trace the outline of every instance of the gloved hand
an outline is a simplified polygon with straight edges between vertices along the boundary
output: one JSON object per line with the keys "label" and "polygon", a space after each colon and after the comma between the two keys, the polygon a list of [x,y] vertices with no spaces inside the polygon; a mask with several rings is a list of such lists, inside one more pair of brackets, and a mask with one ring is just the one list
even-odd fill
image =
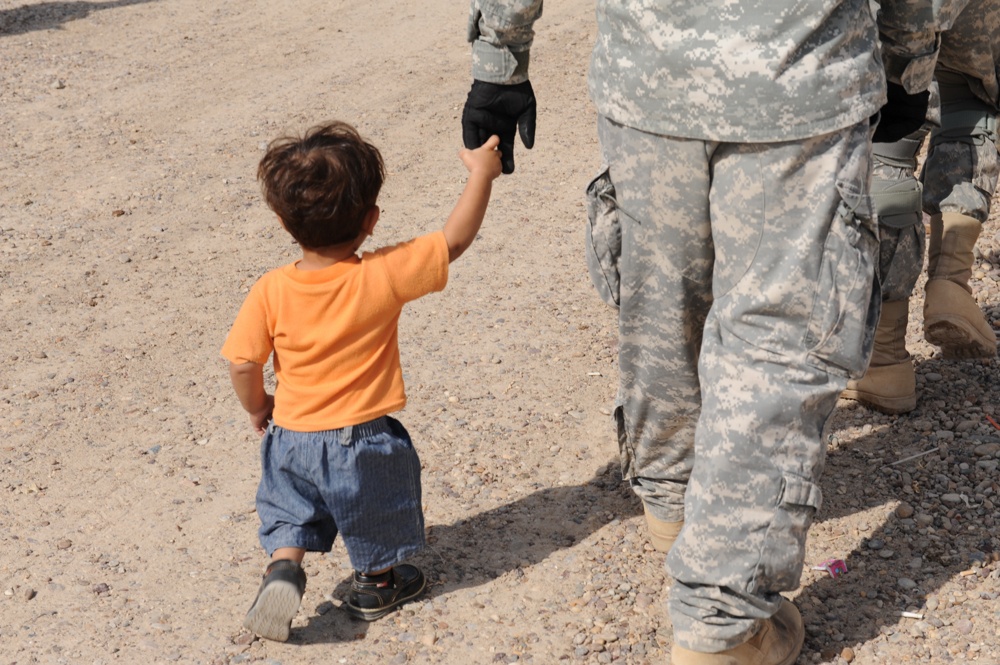
{"label": "gloved hand", "polygon": [[499,149],[501,153],[502,172],[507,175],[514,171],[514,138],[516,126],[525,148],[533,148],[536,122],[536,102],[532,87],[529,81],[513,85],[496,84],[475,80],[466,101],[462,116],[463,143],[467,149],[479,148],[492,135],[497,135],[500,139]]}

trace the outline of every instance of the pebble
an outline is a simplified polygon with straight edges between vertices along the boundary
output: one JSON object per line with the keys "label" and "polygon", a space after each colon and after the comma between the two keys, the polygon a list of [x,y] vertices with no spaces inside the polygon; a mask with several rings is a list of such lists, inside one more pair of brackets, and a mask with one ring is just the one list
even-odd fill
{"label": "pebble", "polygon": [[991,442],[978,445],[974,448],[974,452],[977,456],[982,457],[993,456],[1000,452],[1000,443]]}
{"label": "pebble", "polygon": [[896,508],[894,512],[896,516],[902,519],[906,519],[912,517],[915,511],[912,505],[905,502],[901,502]]}
{"label": "pebble", "polygon": [[963,635],[969,635],[973,631],[974,625],[972,621],[967,619],[961,619],[953,624],[954,629],[958,632]]}

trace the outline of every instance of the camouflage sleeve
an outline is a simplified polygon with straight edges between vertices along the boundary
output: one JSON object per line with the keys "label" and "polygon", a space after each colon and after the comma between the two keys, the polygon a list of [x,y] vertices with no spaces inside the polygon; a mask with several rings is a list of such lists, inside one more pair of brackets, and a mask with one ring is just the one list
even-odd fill
{"label": "camouflage sleeve", "polygon": [[881,43],[881,52],[888,80],[901,85],[907,93],[914,94],[927,90],[931,83],[940,45],[940,32],[949,29],[969,0],[882,0],[878,13],[878,21]]}
{"label": "camouflage sleeve", "polygon": [[528,68],[530,49],[534,36],[533,23],[541,16],[543,0],[471,0],[468,30],[468,40],[473,45],[472,64],[473,79],[498,84],[517,84],[528,80]]}

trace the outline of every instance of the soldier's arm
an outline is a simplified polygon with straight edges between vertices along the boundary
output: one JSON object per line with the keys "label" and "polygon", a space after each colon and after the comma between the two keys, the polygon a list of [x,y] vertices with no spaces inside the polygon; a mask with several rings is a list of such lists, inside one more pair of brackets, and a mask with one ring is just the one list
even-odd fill
{"label": "soldier's arm", "polygon": [[514,172],[514,135],[519,134],[525,147],[530,149],[534,143],[536,116],[536,101],[528,75],[530,50],[534,35],[533,25],[542,12],[542,0],[471,0],[467,39],[472,43],[472,65],[473,83],[463,110],[462,121],[463,144],[469,149],[479,148],[491,135],[498,135],[503,174]]}
{"label": "soldier's arm", "polygon": [[528,67],[531,47],[534,35],[533,23],[542,15],[543,0],[471,0],[467,39],[472,45],[472,75],[475,80],[491,83],[508,85],[521,83],[528,80]]}

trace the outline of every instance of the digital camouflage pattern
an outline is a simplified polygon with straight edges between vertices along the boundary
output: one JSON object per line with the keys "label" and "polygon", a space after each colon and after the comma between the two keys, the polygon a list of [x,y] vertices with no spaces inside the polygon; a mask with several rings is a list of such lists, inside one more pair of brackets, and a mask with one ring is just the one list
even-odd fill
{"label": "digital camouflage pattern", "polygon": [[492,83],[515,84],[528,80],[528,69],[530,50],[534,36],[533,24],[542,14],[543,0],[471,0],[467,37],[473,46],[472,59],[472,74],[474,79]]}
{"label": "digital camouflage pattern", "polygon": [[876,143],[873,147],[872,197],[879,223],[879,272],[883,302],[906,300],[909,298],[921,272],[926,238],[922,212],[922,188],[916,177],[917,153],[928,133],[928,129],[920,129],[903,140],[892,144]]}
{"label": "digital camouflage pattern", "polygon": [[823,426],[849,376],[860,376],[867,364],[877,307],[873,299],[876,229],[867,194],[869,171],[868,122],[816,138],[773,144],[708,143],[649,134],[600,117],[599,136],[608,168],[591,184],[591,269],[602,292],[618,305],[621,383],[616,412],[624,473],[657,517],[667,520],[685,519],[685,527],[668,556],[668,572],[676,579],[669,598],[675,643],[699,651],[721,650],[742,643],[780,604],[779,592],[796,588],[802,568],[806,532],[822,499],[818,483],[824,461]]}
{"label": "digital camouflage pattern", "polygon": [[[876,53],[874,22],[869,0],[776,0],[734,3],[726,0],[597,0],[598,35],[590,66],[591,95],[600,113],[629,126],[673,136],[739,142],[796,139],[841,129],[871,116],[885,103],[883,66]],[[472,76],[479,81],[514,84],[526,81],[535,21],[542,15],[543,0],[471,0],[467,37],[472,44]],[[883,55],[890,77],[910,89],[925,89],[931,80],[936,53],[936,25],[949,20],[963,0],[886,0],[881,3]]]}
{"label": "digital camouflage pattern", "polygon": [[668,2],[597,0],[598,34],[591,60],[589,81],[591,96],[600,114],[623,124],[643,130],[671,136],[734,142],[766,142],[796,139],[834,131],[868,118],[884,103],[883,68],[877,55],[875,23],[867,0],[790,0],[762,2],[729,2],[725,0],[675,0]]}
{"label": "digital camouflage pattern", "polygon": [[942,27],[940,54],[939,61],[943,68],[965,75],[975,96],[996,110],[1000,107],[1000,85],[997,80],[1000,75],[1000,3],[995,0],[968,0],[957,17],[948,25]]}
{"label": "digital camouflage pattern", "polygon": [[[741,643],[780,606],[779,592],[796,588],[802,570],[805,534],[821,501],[818,481],[824,461],[823,427],[849,377],[861,377],[869,357],[880,298],[874,285],[877,233],[869,195],[871,160],[869,120],[887,100],[874,16],[868,0],[597,0],[597,35],[588,82],[599,113],[599,134],[608,169],[591,183],[588,261],[598,292],[619,309],[620,385],[616,414],[624,473],[653,515],[665,521],[685,518],[685,525],[667,560],[673,579],[669,606],[676,644],[698,651],[719,651]],[[527,79],[527,55],[542,3],[523,0],[472,0],[473,77],[495,83],[515,83]],[[885,51],[892,75],[913,87],[929,84],[935,59],[934,8],[947,0],[886,0],[882,5],[894,38]]]}
{"label": "digital camouflage pattern", "polygon": [[[932,130],[928,154],[920,175],[922,187],[921,208],[927,213],[955,212],[986,222],[1000,173],[997,124],[1000,101],[998,77],[1000,70],[1000,0],[955,0],[942,9],[937,18],[943,31],[932,98],[937,106],[928,117],[940,124]],[[922,224],[906,229],[893,227],[876,199],[876,209],[880,217],[880,267],[883,301],[908,300],[923,269],[925,236]],[[876,154],[873,189],[897,187],[913,181],[915,164],[905,169]]]}

